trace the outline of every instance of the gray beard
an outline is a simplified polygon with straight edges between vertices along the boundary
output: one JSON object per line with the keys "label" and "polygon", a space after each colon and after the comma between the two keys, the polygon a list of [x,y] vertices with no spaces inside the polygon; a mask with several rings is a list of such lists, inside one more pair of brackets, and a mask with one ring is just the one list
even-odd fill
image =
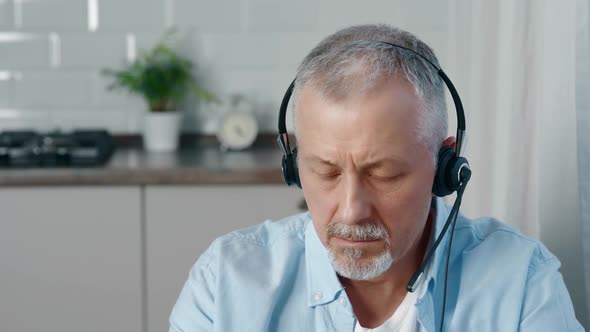
{"label": "gray beard", "polygon": [[353,280],[369,280],[377,277],[389,269],[393,263],[393,259],[389,251],[389,245],[387,249],[380,255],[371,259],[368,263],[361,263],[359,259],[362,255],[362,250],[353,248],[345,248],[339,255],[334,248],[328,247],[328,257],[336,273],[345,278]]}

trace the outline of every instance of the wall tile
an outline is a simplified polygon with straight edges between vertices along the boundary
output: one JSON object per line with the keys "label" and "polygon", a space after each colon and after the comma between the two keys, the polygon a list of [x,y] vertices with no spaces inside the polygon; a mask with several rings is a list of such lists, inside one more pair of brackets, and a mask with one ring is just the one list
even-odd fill
{"label": "wall tile", "polygon": [[243,24],[242,19],[244,11],[244,1],[240,0],[176,0],[174,7],[174,22],[181,30],[185,27],[194,27],[200,32],[239,32]]}
{"label": "wall tile", "polygon": [[[75,68],[92,69],[99,69],[110,68],[114,69],[121,68],[128,63],[128,47],[132,47],[136,58],[143,52],[150,50],[159,40],[162,34],[156,33],[133,33],[111,32],[102,32],[92,33],[60,33],[61,55],[61,67],[67,69]],[[128,39],[128,36],[134,37],[135,48]]]}
{"label": "wall tile", "polygon": [[399,25],[403,15],[403,8],[402,4],[407,1],[395,0],[348,1],[332,0],[323,0],[317,2],[317,6],[319,23],[318,23],[323,34],[328,34],[345,27],[358,24],[367,24],[386,23],[395,25]]}
{"label": "wall tile", "polygon": [[88,105],[91,100],[91,88],[92,78],[91,74],[84,72],[46,71],[22,72],[22,79],[15,82],[15,105],[18,107],[46,107],[49,109],[56,107],[71,106],[78,106],[82,107]]}
{"label": "wall tile", "polygon": [[0,39],[0,68],[5,69],[32,68],[45,68],[49,67],[50,63],[49,55],[50,51],[50,45],[48,36],[44,34],[3,33],[0,33],[0,36],[11,37],[4,40]]}
{"label": "wall tile", "polygon": [[218,67],[214,78],[207,82],[208,86],[217,93],[224,98],[228,98],[228,96],[236,93],[243,94],[250,98],[257,99],[275,99],[278,103],[282,96],[294,77],[296,71],[278,68],[257,69],[241,68],[220,68]]}
{"label": "wall tile", "polygon": [[25,1],[21,1],[22,23],[23,30],[36,30],[49,31],[60,30],[72,30],[83,31],[88,29],[88,9],[86,0],[53,0],[49,1],[43,0],[29,0]]}
{"label": "wall tile", "polygon": [[[135,36],[136,42],[136,50],[138,55],[151,49],[161,40],[163,36],[163,32],[149,32],[144,31],[137,33],[133,33],[133,36]],[[183,33],[179,31],[178,34],[173,37],[172,42],[173,48],[177,49],[184,44],[184,37]],[[177,44],[180,43],[180,45]]]}
{"label": "wall tile", "polygon": [[0,30],[10,30],[14,27],[13,24],[13,18],[14,14],[13,5],[13,1],[9,0],[0,0]]}
{"label": "wall tile", "polygon": [[203,37],[204,53],[206,59],[218,65],[243,66],[256,66],[258,67],[281,63],[280,50],[277,44],[270,42],[264,35],[244,34],[205,34]]}
{"label": "wall tile", "polygon": [[140,30],[157,31],[165,27],[166,8],[164,0],[101,0],[99,3],[99,30],[134,31]]}
{"label": "wall tile", "polygon": [[127,110],[127,133],[141,133],[143,130],[143,119],[146,112],[144,109],[138,110],[134,109],[131,109]]}
{"label": "wall tile", "polygon": [[319,21],[317,8],[314,2],[309,1],[296,1],[282,2],[270,0],[251,0],[247,8],[247,29],[253,31],[314,31],[317,27]]}
{"label": "wall tile", "polygon": [[8,78],[9,79],[4,79],[0,78],[0,108],[8,108],[13,106],[14,92],[14,82],[12,79]]}
{"label": "wall tile", "polygon": [[213,61],[218,65],[237,66],[255,68],[265,68],[273,66],[287,66],[295,68],[300,63],[304,56],[320,39],[315,34],[305,33],[279,33],[272,32],[268,33],[217,34],[203,34],[204,55],[208,61]]}
{"label": "wall tile", "polygon": [[61,41],[61,65],[65,68],[107,68],[118,67],[125,63],[126,55],[126,39],[125,34],[121,33],[117,34],[93,33],[65,33],[60,35]]}
{"label": "wall tile", "polygon": [[128,114],[123,110],[97,110],[93,111],[77,110],[72,111],[66,110],[56,110],[51,112],[50,121],[51,127],[66,131],[77,129],[105,128],[114,133],[128,133]]}
{"label": "wall tile", "polygon": [[9,109],[4,109],[0,108],[0,131],[7,130],[18,130],[27,129],[43,131],[50,130],[51,128],[49,118],[50,120],[48,111],[37,110]]}
{"label": "wall tile", "polygon": [[402,1],[397,7],[401,14],[399,26],[413,32],[413,28],[426,27],[443,27],[447,25],[448,12],[448,0],[439,0],[435,1],[427,0],[414,0],[412,1]]}

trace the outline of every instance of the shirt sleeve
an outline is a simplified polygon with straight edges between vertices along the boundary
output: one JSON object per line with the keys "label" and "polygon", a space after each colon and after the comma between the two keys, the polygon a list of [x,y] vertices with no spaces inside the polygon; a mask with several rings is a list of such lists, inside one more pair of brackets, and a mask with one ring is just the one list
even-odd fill
{"label": "shirt sleeve", "polygon": [[557,258],[553,256],[546,261],[536,264],[532,264],[529,268],[529,276],[526,284],[519,331],[525,332],[556,331],[572,332],[585,331],[576,318],[573,306],[568,292],[561,274],[558,270],[560,264]]}
{"label": "shirt sleeve", "polygon": [[199,258],[191,270],[188,278],[184,285],[170,316],[170,332],[187,332],[212,331],[214,322],[214,293],[216,278],[213,272],[215,264],[212,253],[213,245]]}

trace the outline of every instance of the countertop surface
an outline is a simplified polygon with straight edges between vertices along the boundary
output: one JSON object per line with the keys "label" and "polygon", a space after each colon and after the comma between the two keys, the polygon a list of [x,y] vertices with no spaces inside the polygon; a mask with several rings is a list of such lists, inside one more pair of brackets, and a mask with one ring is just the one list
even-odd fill
{"label": "countertop surface", "polygon": [[182,146],[178,151],[162,153],[147,152],[139,146],[119,146],[105,165],[95,167],[75,168],[0,168],[0,186],[97,185],[151,185],[214,184],[282,184],[281,166],[281,152],[276,144],[261,143],[243,151],[222,151],[216,142],[204,142]]}

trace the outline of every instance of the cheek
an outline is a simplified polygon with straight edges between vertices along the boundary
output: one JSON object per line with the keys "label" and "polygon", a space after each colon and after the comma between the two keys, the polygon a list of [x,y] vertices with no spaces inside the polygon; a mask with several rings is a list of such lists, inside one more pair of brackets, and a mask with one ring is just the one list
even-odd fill
{"label": "cheek", "polygon": [[424,229],[425,224],[427,220],[432,198],[431,191],[426,183],[422,180],[418,179],[412,183],[404,186],[394,193],[382,196],[379,203],[380,209],[380,216],[389,232],[392,248],[397,251],[401,250],[404,251],[416,241],[418,240]]}
{"label": "cheek", "polygon": [[312,184],[306,185],[304,181],[302,184],[303,188],[303,192],[309,211],[311,215],[316,232],[324,245],[327,243],[326,234],[326,229],[328,224],[333,218],[334,212],[336,209],[335,201],[332,197],[333,194],[320,190]]}

